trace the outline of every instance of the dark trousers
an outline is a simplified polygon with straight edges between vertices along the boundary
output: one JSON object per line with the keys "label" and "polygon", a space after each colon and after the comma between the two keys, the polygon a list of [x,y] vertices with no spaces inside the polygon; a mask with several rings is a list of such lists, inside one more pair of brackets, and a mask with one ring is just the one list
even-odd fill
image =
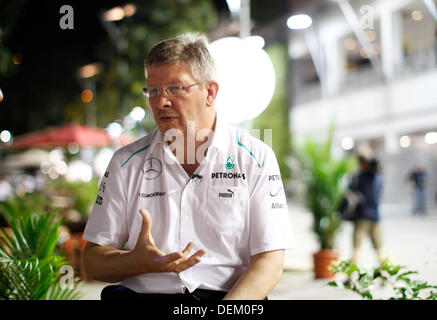
{"label": "dark trousers", "polygon": [[138,293],[126,287],[118,285],[111,285],[104,288],[101,293],[101,300],[144,300],[167,301],[181,301],[185,302],[204,301],[210,301],[212,302],[221,300],[226,296],[227,292],[198,289],[190,293],[187,289],[184,293],[176,294],[144,294]]}

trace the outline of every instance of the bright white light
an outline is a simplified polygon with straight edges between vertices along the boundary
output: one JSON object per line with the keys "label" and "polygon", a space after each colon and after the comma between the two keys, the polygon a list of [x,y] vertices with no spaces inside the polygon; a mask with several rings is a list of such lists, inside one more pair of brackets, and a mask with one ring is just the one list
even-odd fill
{"label": "bright white light", "polygon": [[402,136],[400,139],[400,146],[403,148],[408,148],[411,144],[411,140],[409,136]]}
{"label": "bright white light", "polygon": [[115,7],[107,11],[103,14],[103,20],[106,21],[117,21],[122,20],[125,16],[125,11],[123,8],[119,7]]}
{"label": "bright white light", "polygon": [[424,138],[425,138],[425,142],[428,144],[436,144],[437,142],[437,132],[430,132],[426,134]]}
{"label": "bright white light", "polygon": [[65,175],[67,173],[68,169],[68,167],[65,161],[60,161],[55,164],[55,167],[57,171],[60,175]]}
{"label": "bright white light", "polygon": [[121,135],[122,131],[122,127],[119,123],[115,122],[111,123],[110,123],[106,129],[110,138],[112,139],[116,139],[117,138]]}
{"label": "bright white light", "polygon": [[341,141],[341,147],[345,150],[352,150],[354,146],[354,139],[350,137],[343,137]]}
{"label": "bright white light", "polygon": [[250,36],[243,39],[243,42],[249,46],[251,46],[256,49],[262,49],[265,45],[265,41],[263,37],[259,36]]}
{"label": "bright white light", "polygon": [[99,152],[95,157],[93,162],[93,166],[95,173],[101,177],[103,176],[108,166],[113,154],[112,150],[108,148],[104,148],[99,151]]}
{"label": "bright white light", "polygon": [[80,175],[81,179],[83,182],[87,182],[91,181],[92,177],[92,167],[88,165],[86,169],[87,170],[82,171]]}
{"label": "bright white light", "polygon": [[2,102],[4,97],[3,94],[2,90],[1,89],[0,87],[0,102]]}
{"label": "bright white light", "polygon": [[238,14],[240,12],[241,4],[241,0],[226,0],[228,7],[232,14]]}
{"label": "bright white light", "polygon": [[12,136],[10,132],[7,130],[3,130],[0,134],[0,140],[5,143],[7,143],[11,140]]}
{"label": "bright white light", "polygon": [[80,160],[74,160],[69,164],[66,176],[65,176],[67,181],[72,182],[78,182],[80,181],[85,182],[89,182],[92,178],[92,167],[86,163]]}
{"label": "bright white light", "polygon": [[236,37],[226,37],[213,42],[210,47],[211,52],[216,62],[217,68],[217,79],[220,85],[216,103],[216,107],[222,114],[227,122],[237,124],[254,118],[264,111],[270,102],[274,92],[275,86],[275,74],[272,62],[266,52],[262,49],[253,45],[254,42],[242,40]]}
{"label": "bright white light", "polygon": [[287,23],[288,28],[292,30],[298,30],[305,29],[309,28],[312,24],[312,20],[311,17],[305,14],[301,14],[299,15],[295,15],[288,18]]}
{"label": "bright white light", "polygon": [[53,150],[49,153],[49,159],[51,163],[55,164],[63,159],[63,154],[61,150],[57,149]]}
{"label": "bright white light", "polygon": [[134,120],[139,122],[143,120],[145,116],[145,110],[142,108],[138,106],[137,106],[133,108],[129,115],[134,119]]}
{"label": "bright white light", "polygon": [[52,164],[56,165],[56,163],[57,163],[63,159],[63,154],[61,150],[57,149],[53,150],[49,153],[49,159]]}

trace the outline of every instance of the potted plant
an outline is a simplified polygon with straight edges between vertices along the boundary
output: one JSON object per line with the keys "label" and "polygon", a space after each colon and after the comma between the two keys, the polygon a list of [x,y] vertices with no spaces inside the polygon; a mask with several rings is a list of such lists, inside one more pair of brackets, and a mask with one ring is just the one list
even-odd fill
{"label": "potted plant", "polygon": [[326,141],[317,142],[308,138],[301,147],[295,148],[300,167],[301,179],[304,186],[304,200],[306,208],[313,214],[313,230],[317,237],[320,246],[320,250],[314,254],[314,269],[316,278],[329,278],[335,276],[328,268],[332,261],[338,260],[339,256],[339,252],[335,248],[335,240],[339,229],[342,223],[342,218],[338,210],[346,188],[343,178],[355,167],[355,160],[348,157],[343,157],[335,158],[332,154],[333,128],[331,126]]}
{"label": "potted plant", "polygon": [[11,231],[0,230],[0,300],[67,300],[79,298],[81,294],[78,290],[77,279],[72,279],[71,285],[66,286],[63,282],[62,270],[67,264],[65,258],[56,252],[58,237],[58,229],[61,223],[56,211],[54,210],[45,213],[27,212],[15,212],[9,211],[8,222]]}
{"label": "potted plant", "polygon": [[405,266],[393,264],[390,258],[386,258],[379,266],[368,270],[351,263],[351,260],[346,260],[332,264],[331,269],[336,274],[342,274],[347,276],[347,281],[331,281],[327,284],[334,287],[341,288],[352,291],[360,295],[363,299],[374,300],[375,294],[378,291],[375,285],[380,280],[385,287],[391,287],[389,291],[392,296],[384,299],[391,300],[437,300],[437,285],[430,284],[426,281],[413,277],[419,273],[409,269]]}

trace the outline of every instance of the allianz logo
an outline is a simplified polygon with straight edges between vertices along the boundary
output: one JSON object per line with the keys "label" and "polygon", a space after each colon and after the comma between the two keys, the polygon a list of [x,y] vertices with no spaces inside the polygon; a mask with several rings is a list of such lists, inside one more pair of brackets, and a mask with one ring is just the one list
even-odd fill
{"label": "allianz logo", "polygon": [[229,192],[219,193],[218,197],[221,198],[219,197],[228,198],[233,198],[234,194],[234,192],[232,190],[228,189],[226,190]]}

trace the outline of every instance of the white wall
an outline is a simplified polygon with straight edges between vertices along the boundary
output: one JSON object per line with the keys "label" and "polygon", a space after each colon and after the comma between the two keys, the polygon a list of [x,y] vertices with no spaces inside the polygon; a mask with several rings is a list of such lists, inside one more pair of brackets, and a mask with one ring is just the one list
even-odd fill
{"label": "white wall", "polygon": [[337,131],[337,136],[350,136],[357,139],[384,137],[389,124],[394,131],[400,134],[437,127],[437,69],[425,73],[379,86],[365,88],[343,95],[294,106],[290,114],[290,121],[294,137],[299,140],[308,135],[318,137],[325,135],[331,120],[335,119]]}

